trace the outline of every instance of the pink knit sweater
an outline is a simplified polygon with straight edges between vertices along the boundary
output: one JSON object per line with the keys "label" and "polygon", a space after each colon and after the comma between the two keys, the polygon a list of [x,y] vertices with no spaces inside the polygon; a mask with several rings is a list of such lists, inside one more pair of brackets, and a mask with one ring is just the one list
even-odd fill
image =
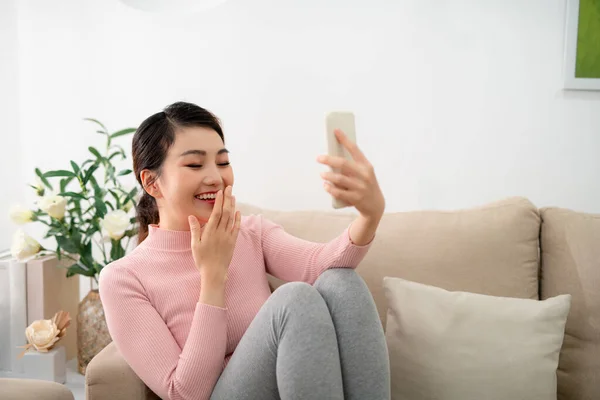
{"label": "pink knit sweater", "polygon": [[332,267],[346,267],[355,268],[365,255],[370,245],[358,246],[352,243],[347,229],[338,237],[327,243],[314,243],[297,238],[287,233],[278,225],[257,215],[242,218],[241,227],[229,268],[225,291],[225,308],[199,303],[201,280],[191,254],[191,235],[189,231],[169,231],[153,225],[149,226],[149,236],[127,256],[106,266],[100,274],[99,289],[110,333],[117,347],[126,361],[149,388],[164,399],[208,399],[222,371],[249,325],[270,294],[266,273],[287,281],[301,281],[313,284],[322,271]]}

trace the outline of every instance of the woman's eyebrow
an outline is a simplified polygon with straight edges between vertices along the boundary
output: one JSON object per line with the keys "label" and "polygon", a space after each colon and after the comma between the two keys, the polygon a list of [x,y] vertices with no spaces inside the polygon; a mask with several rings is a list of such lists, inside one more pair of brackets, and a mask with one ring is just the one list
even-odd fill
{"label": "woman's eyebrow", "polygon": [[[182,153],[180,156],[181,157],[192,154],[197,155],[206,156],[207,152],[205,150],[191,149],[193,150],[188,150]],[[226,148],[222,148],[217,152],[217,156],[218,155],[225,153],[229,153],[229,152]]]}

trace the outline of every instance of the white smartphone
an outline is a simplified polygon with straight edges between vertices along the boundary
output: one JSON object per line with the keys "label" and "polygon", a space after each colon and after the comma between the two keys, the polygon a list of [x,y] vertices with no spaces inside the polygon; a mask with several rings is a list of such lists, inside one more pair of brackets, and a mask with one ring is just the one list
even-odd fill
{"label": "white smartphone", "polygon": [[[336,139],[334,131],[338,129],[343,131],[350,141],[356,144],[355,118],[352,112],[343,111],[329,112],[326,117],[326,133],[328,145],[328,154],[332,156],[342,157],[352,161],[352,157],[350,154]],[[346,207],[349,205],[337,199],[332,196],[332,206],[336,209]],[[332,172],[339,172],[337,168],[332,168]]]}

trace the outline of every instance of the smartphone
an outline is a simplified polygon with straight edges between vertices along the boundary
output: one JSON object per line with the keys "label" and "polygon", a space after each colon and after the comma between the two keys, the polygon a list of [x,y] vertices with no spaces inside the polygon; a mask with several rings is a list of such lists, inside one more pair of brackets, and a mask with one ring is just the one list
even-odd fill
{"label": "smartphone", "polygon": [[[355,118],[353,112],[341,111],[327,113],[326,120],[326,132],[328,147],[328,154],[331,156],[343,157],[349,160],[353,160],[350,154],[336,139],[334,131],[337,129],[343,131],[350,141],[356,143]],[[332,198],[332,206],[336,209],[347,207],[347,204],[333,197]],[[339,172],[337,168],[332,168],[332,172]]]}

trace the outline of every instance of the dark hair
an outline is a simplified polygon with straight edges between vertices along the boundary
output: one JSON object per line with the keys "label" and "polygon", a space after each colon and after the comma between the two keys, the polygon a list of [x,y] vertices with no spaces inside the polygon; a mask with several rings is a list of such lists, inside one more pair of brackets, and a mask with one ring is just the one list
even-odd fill
{"label": "dark hair", "polygon": [[[155,179],[159,176],[169,148],[174,142],[177,129],[184,127],[204,127],[214,129],[224,142],[224,136],[219,119],[209,111],[192,103],[177,102],[168,106],[164,110],[145,119],[137,129],[133,137],[132,144],[133,169],[137,180],[142,186],[143,191],[142,196],[136,207],[137,220],[139,224],[138,244],[142,242],[148,235],[148,224],[159,224],[159,215],[156,200],[146,192],[140,177],[141,171],[146,169],[156,172]],[[147,182],[148,186],[154,182]]]}

